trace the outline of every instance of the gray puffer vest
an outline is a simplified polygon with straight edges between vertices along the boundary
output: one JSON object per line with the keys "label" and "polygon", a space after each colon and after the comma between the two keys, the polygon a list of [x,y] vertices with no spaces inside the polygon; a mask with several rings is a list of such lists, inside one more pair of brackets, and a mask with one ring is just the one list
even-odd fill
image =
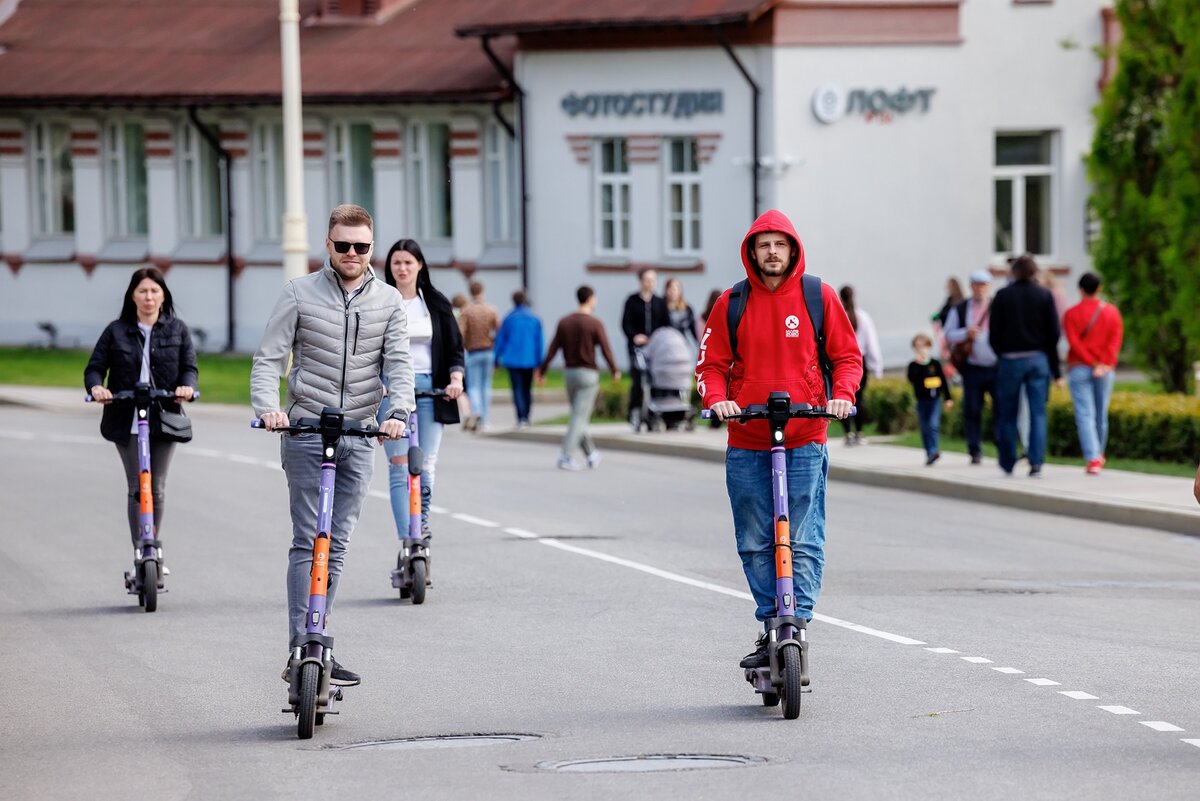
{"label": "gray puffer vest", "polygon": [[254,359],[251,380],[252,404],[257,415],[280,410],[278,384],[290,352],[293,363],[287,377],[288,405],[285,410],[292,421],[301,416],[318,416],[324,407],[341,407],[348,419],[373,422],[383,393],[380,374],[389,377],[392,416],[406,420],[408,410],[414,407],[412,363],[409,348],[406,317],[399,292],[368,271],[360,291],[347,298],[339,277],[327,261],[321,271],[289,281],[276,305]]}

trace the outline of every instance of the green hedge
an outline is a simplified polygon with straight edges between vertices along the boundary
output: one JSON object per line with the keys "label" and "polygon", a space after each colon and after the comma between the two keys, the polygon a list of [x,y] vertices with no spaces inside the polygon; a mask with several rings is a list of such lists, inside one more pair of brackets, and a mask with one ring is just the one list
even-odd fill
{"label": "green hedge", "polygon": [[[1107,456],[1193,464],[1200,453],[1200,398],[1177,394],[1163,395],[1119,392],[1114,394],[1110,405]],[[880,434],[894,434],[918,429],[912,387],[903,379],[883,379],[868,383],[865,399],[869,420],[874,421]],[[1072,402],[1068,390],[1053,387],[1047,407],[1047,449],[1052,456],[1081,456]],[[955,407],[944,413],[941,429],[944,436],[964,438],[960,389],[954,389]],[[986,400],[983,422],[985,440],[992,437],[992,413]]]}

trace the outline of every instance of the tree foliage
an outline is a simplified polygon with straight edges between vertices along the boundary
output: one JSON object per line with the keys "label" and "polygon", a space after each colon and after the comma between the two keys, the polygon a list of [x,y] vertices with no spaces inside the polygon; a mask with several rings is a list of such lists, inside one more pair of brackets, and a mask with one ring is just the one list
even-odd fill
{"label": "tree foliage", "polygon": [[1200,3],[1195,0],[1118,0],[1115,10],[1124,34],[1117,51],[1117,71],[1095,111],[1097,126],[1088,165],[1093,188],[1091,206],[1102,227],[1093,253],[1095,266],[1126,321],[1126,339],[1134,345],[1138,361],[1171,392],[1188,391],[1192,377],[1192,362],[1200,358]]}

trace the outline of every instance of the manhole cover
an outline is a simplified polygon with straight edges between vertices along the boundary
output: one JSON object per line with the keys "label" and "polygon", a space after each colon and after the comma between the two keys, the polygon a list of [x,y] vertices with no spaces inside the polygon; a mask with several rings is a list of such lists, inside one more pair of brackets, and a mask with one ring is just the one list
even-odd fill
{"label": "manhole cover", "polygon": [[605,772],[650,772],[729,768],[760,764],[767,761],[760,757],[740,755],[702,754],[650,754],[635,756],[623,756],[538,763],[535,767],[541,770],[560,772],[592,773]]}
{"label": "manhole cover", "polygon": [[451,748],[503,744],[538,739],[541,735],[512,733],[500,734],[470,734],[425,736],[382,740],[324,746],[324,750],[401,750],[435,748]]}

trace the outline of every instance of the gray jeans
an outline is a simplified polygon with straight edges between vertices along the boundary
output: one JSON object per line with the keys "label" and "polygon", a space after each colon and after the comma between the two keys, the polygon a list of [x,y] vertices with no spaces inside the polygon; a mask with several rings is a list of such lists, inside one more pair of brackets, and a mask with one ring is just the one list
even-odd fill
{"label": "gray jeans", "polygon": [[564,382],[570,405],[570,416],[567,430],[562,442],[562,456],[570,459],[573,449],[580,447],[585,455],[590,455],[596,449],[588,431],[588,427],[599,387],[599,371],[588,368],[579,367],[564,369]]}
{"label": "gray jeans", "polygon": [[[128,523],[133,546],[137,547],[141,539],[139,528],[140,504],[140,490],[138,452],[138,440],[136,435],[131,435],[126,443],[114,443],[119,454],[126,474],[128,495],[127,502]],[[156,441],[152,439],[150,445],[152,484],[152,494],[154,506],[154,522],[156,531],[160,531],[165,505],[165,485],[176,442]]]}
{"label": "gray jeans", "polygon": [[[293,537],[289,554],[287,580],[289,631],[289,641],[305,632],[314,546],[316,533],[322,454],[321,436],[317,434],[303,434],[295,436],[283,435],[281,442],[281,462],[288,481]],[[368,492],[375,465],[374,440],[355,437],[346,437],[339,440],[334,459],[337,469],[335,480],[329,558],[326,616],[331,612],[350,537],[355,527]]]}

